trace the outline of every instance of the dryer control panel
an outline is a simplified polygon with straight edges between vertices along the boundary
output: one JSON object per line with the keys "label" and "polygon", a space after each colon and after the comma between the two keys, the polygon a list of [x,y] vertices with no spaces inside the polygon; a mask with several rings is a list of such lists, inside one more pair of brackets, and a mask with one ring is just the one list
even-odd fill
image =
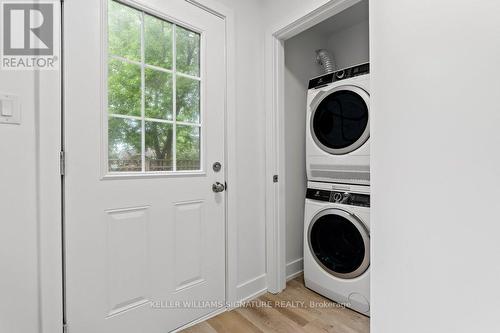
{"label": "dryer control panel", "polygon": [[308,188],[306,194],[306,198],[309,199],[328,202],[354,206],[370,207],[370,195],[357,193],[336,191],[323,190],[319,189]]}
{"label": "dryer control panel", "polygon": [[308,89],[318,88],[326,85],[333,82],[369,73],[369,63],[366,63],[343,69],[311,79],[309,83]]}

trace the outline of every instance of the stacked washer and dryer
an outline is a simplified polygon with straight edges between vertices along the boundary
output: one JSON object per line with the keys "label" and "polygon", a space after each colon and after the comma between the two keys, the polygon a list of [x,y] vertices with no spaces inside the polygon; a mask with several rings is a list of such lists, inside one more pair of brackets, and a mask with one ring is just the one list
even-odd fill
{"label": "stacked washer and dryer", "polygon": [[305,204],[304,249],[304,280],[307,287],[339,303],[368,316],[370,312],[370,172],[369,124],[370,118],[369,95],[369,64],[367,63],[320,76],[310,80],[307,99],[306,150],[306,163],[308,182]]}

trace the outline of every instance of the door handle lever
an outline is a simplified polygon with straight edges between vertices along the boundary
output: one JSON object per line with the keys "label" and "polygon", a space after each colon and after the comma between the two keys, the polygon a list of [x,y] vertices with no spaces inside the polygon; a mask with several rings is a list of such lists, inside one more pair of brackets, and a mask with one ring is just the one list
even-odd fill
{"label": "door handle lever", "polygon": [[222,192],[226,189],[225,188],[224,184],[220,183],[221,182],[217,182],[212,185],[212,191],[216,193]]}

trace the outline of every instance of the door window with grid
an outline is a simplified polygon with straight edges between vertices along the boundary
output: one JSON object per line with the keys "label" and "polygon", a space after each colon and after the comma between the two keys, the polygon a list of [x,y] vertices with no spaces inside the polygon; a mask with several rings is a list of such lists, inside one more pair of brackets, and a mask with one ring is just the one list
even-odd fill
{"label": "door window with grid", "polygon": [[108,6],[108,77],[107,81],[108,95],[108,155],[107,168],[109,172],[153,172],[196,171],[201,169],[201,109],[200,34],[149,14],[110,0]]}

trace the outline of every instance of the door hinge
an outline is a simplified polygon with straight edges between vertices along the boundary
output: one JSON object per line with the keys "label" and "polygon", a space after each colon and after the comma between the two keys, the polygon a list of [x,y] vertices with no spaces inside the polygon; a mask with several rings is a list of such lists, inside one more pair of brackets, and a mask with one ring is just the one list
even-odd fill
{"label": "door hinge", "polygon": [[68,333],[68,325],[67,324],[63,324],[63,333]]}
{"label": "door hinge", "polygon": [[64,151],[60,151],[60,174],[61,176],[65,175],[65,153]]}
{"label": "door hinge", "polygon": [[278,175],[273,175],[273,183],[277,183],[278,181]]}

